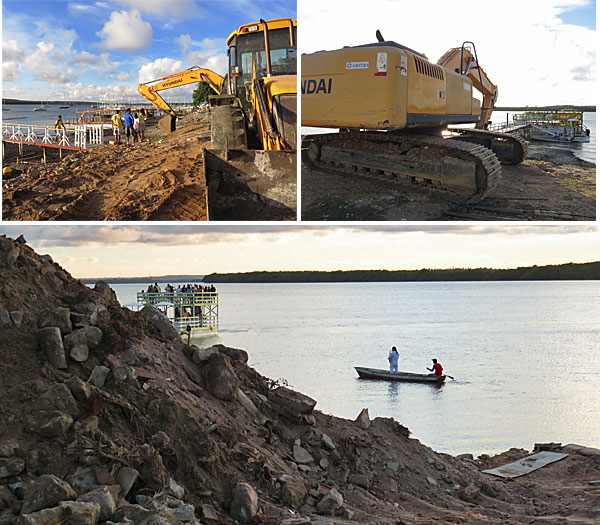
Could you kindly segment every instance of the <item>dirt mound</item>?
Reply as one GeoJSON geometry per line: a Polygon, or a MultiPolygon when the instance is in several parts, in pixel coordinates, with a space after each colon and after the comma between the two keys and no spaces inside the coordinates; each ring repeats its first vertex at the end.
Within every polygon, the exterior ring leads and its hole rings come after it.
{"type": "Polygon", "coordinates": [[[371,421],[365,411],[353,422],[314,411],[316,401],[265,378],[247,365],[247,352],[218,345],[205,350],[186,346],[160,312],[150,307],[137,314],[121,307],[105,282],[90,290],[48,257],[36,254],[20,240],[0,238],[0,357],[3,367],[0,382],[0,523],[119,523],[126,524],[233,523],[273,524],[393,523],[597,523],[600,519],[600,486],[600,454],[599,450],[570,446],[567,459],[514,481],[500,481],[479,471],[527,455],[525,450],[512,450],[495,458],[465,459],[437,453],[409,437],[409,431],[393,419],[377,418],[371,421]]]}
{"type": "Polygon", "coordinates": [[[206,185],[203,173],[203,148],[210,145],[209,124],[192,124],[155,143],[137,143],[133,145],[106,145],[91,151],[67,156],[58,164],[30,166],[15,178],[3,181],[3,220],[207,220],[206,185]]]}

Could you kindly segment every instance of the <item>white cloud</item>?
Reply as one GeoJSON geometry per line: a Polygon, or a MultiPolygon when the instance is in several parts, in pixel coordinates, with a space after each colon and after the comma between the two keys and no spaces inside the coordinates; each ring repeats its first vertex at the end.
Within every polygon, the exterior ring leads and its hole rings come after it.
{"type": "Polygon", "coordinates": [[[118,4],[122,6],[124,5],[142,12],[154,15],[174,17],[184,15],[188,18],[200,13],[195,1],[193,0],[171,0],[167,1],[163,0],[119,0],[118,4]]]}
{"type": "Polygon", "coordinates": [[[110,50],[131,51],[136,51],[144,48],[150,44],[153,34],[151,24],[143,20],[139,11],[135,10],[129,12],[125,11],[115,12],[111,13],[109,21],[105,23],[102,30],[97,33],[103,40],[101,44],[103,48],[110,50]]]}
{"type": "Polygon", "coordinates": [[[18,76],[19,68],[17,63],[8,61],[8,62],[3,60],[2,65],[2,82],[13,82],[17,80],[18,76]]]}
{"type": "Polygon", "coordinates": [[[93,67],[98,65],[99,61],[99,57],[90,53],[86,51],[77,54],[73,56],[70,62],[73,66],[82,67],[93,67]]]}
{"type": "Polygon", "coordinates": [[[362,4],[335,0],[304,0],[298,4],[302,23],[299,37],[303,52],[336,49],[375,42],[375,30],[380,29],[385,39],[395,41],[425,54],[434,63],[448,48],[460,46],[467,38],[476,44],[480,64],[499,89],[499,105],[589,104],[595,102],[595,30],[564,23],[558,16],[565,11],[591,4],[586,0],[507,0],[490,8],[476,0],[461,0],[459,9],[455,3],[436,0],[421,0],[415,3],[380,0],[372,0],[366,10],[362,4]]]}
{"type": "Polygon", "coordinates": [[[186,62],[191,66],[195,65],[209,69],[221,75],[227,74],[228,62],[226,52],[226,43],[225,39],[217,38],[206,38],[199,42],[190,41],[190,46],[193,50],[185,55],[186,62]]]}
{"type": "Polygon", "coordinates": [[[21,61],[24,56],[23,51],[19,47],[19,43],[15,40],[9,40],[2,43],[2,61],[21,61]]]}
{"type": "Polygon", "coordinates": [[[183,70],[186,69],[182,61],[169,58],[159,58],[150,63],[145,64],[139,69],[138,76],[138,82],[142,83],[152,81],[183,70]]]}
{"type": "Polygon", "coordinates": [[[61,67],[52,64],[63,64],[65,52],[62,50],[55,50],[55,44],[41,41],[37,43],[35,51],[25,58],[24,63],[36,79],[40,81],[48,82],[52,84],[65,84],[76,78],[76,73],[72,70],[66,71],[61,67]]]}
{"type": "Polygon", "coordinates": [[[182,50],[182,52],[184,55],[187,51],[192,40],[190,35],[188,34],[181,34],[177,39],[177,43],[181,46],[182,50]]]}

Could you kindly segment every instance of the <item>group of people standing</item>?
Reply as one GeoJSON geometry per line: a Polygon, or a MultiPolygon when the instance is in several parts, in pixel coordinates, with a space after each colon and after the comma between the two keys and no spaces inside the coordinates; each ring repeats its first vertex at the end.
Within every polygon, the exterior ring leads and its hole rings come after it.
{"type": "MultiPolygon", "coordinates": [[[[176,287],[169,284],[165,285],[164,293],[213,293],[217,291],[214,285],[187,284],[181,285],[181,284],[176,287]]],[[[147,289],[146,293],[161,293],[161,289],[157,282],[149,285],[147,289]]]]}
{"type": "MultiPolygon", "coordinates": [[[[390,367],[390,373],[398,373],[398,364],[399,354],[396,347],[394,345],[388,355],[388,359],[390,367]]],[[[433,373],[428,375],[443,376],[443,368],[441,364],[437,362],[436,358],[432,359],[433,364],[431,368],[427,367],[427,370],[433,373]]]]}
{"type": "Polygon", "coordinates": [[[137,112],[132,114],[130,108],[127,108],[123,116],[120,115],[120,110],[117,108],[111,118],[111,122],[116,144],[121,144],[121,136],[125,133],[125,144],[129,146],[130,136],[132,140],[132,144],[138,141],[141,142],[145,139],[145,128],[148,117],[146,110],[142,108],[139,114],[137,112]]]}

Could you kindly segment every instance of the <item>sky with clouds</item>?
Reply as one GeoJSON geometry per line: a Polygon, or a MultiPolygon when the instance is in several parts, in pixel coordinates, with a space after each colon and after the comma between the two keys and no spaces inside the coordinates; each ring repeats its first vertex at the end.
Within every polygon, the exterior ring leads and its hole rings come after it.
{"type": "MultiPolygon", "coordinates": [[[[296,17],[296,0],[131,0],[71,1],[65,0],[2,0],[2,97],[26,100],[52,100],[57,99],[103,101],[138,101],[137,84],[160,78],[196,65],[206,67],[224,75],[227,69],[226,41],[230,33],[242,25],[264,18],[296,17]]],[[[170,89],[166,97],[171,100],[189,100],[194,86],[170,89]]]]}
{"type": "Polygon", "coordinates": [[[260,270],[302,270],[407,269],[468,267],[508,268],[522,266],[600,261],[600,230],[590,226],[532,226],[402,225],[329,226],[290,225],[237,226],[219,225],[196,226],[192,225],[11,225],[1,224],[0,233],[16,239],[21,234],[38,253],[47,253],[76,277],[112,277],[155,276],[169,274],[207,274],[215,272],[242,272],[260,270]]]}
{"type": "Polygon", "coordinates": [[[596,104],[596,16],[594,0],[505,0],[493,2],[489,0],[421,0],[417,1],[391,0],[372,0],[365,2],[342,0],[302,0],[298,5],[300,49],[303,53],[334,49],[375,42],[375,31],[379,28],[386,40],[392,40],[427,55],[430,61],[435,62],[450,48],[459,47],[465,40],[474,41],[481,66],[499,89],[498,106],[527,105],[596,104]]]}

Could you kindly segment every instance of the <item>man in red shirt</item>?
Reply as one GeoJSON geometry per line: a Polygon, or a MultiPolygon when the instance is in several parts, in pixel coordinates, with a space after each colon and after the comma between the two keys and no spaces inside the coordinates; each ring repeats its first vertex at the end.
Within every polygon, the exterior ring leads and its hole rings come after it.
{"type": "Polygon", "coordinates": [[[432,358],[433,364],[432,368],[428,368],[426,369],[434,373],[429,375],[442,376],[442,371],[443,369],[441,364],[436,361],[438,360],[434,358],[433,359],[432,358]]]}

